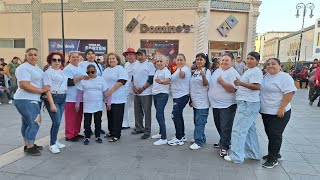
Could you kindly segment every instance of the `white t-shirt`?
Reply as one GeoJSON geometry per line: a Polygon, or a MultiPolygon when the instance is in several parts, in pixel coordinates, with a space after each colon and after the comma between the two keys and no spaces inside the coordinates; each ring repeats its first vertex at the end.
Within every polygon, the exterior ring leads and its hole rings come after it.
{"type": "Polygon", "coordinates": [[[160,70],[161,69],[156,70],[153,81],[152,94],[154,95],[162,93],[166,93],[169,94],[169,84],[165,85],[157,83],[155,80],[155,79],[159,78],[163,81],[168,78],[171,79],[171,74],[167,67],[164,67],[164,68],[160,70]]]}
{"type": "Polygon", "coordinates": [[[208,94],[210,102],[212,108],[227,108],[234,104],[236,104],[236,93],[230,93],[226,91],[222,85],[217,82],[217,79],[221,76],[223,80],[227,83],[232,85],[235,89],[236,87],[234,83],[236,79],[236,78],[240,78],[240,76],[238,72],[232,67],[224,71],[220,68],[217,69],[212,75],[210,79],[209,86],[209,90],[208,94]]]}
{"type": "Polygon", "coordinates": [[[60,70],[54,70],[54,69],[50,67],[49,69],[44,72],[44,76],[43,81],[44,81],[44,85],[48,85],[50,86],[50,90],[51,92],[66,93],[67,87],[67,82],[68,78],[67,77],[63,72],[63,71],[59,69],[60,70]]]}
{"type": "MultiPolygon", "coordinates": [[[[153,64],[147,61],[146,61],[142,63],[139,62],[137,63],[136,68],[133,73],[133,81],[134,85],[137,89],[141,88],[146,84],[148,79],[149,79],[149,76],[154,76],[155,72],[155,68],[153,64]]],[[[152,95],[152,85],[151,85],[140,94],[138,96],[152,95]]]]}
{"type": "MultiPolygon", "coordinates": [[[[236,99],[237,100],[241,100],[251,102],[258,102],[260,101],[260,97],[259,96],[260,94],[260,90],[252,90],[242,86],[237,86],[236,99]]],[[[261,84],[263,77],[262,71],[261,71],[259,67],[252,67],[254,68],[250,68],[244,72],[240,79],[241,82],[252,84],[254,83],[261,84]]]]}
{"type": "MultiPolygon", "coordinates": [[[[88,75],[85,73],[87,72],[82,69],[84,68],[77,67],[73,65],[70,62],[63,70],[64,74],[68,77],[67,78],[73,79],[81,76],[88,75]]],[[[80,83],[80,81],[73,86],[68,86],[67,89],[66,102],[76,102],[77,92],[77,88],[80,83]]]]}
{"type": "Polygon", "coordinates": [[[127,71],[128,75],[128,80],[126,84],[126,90],[128,91],[126,91],[129,95],[129,93],[133,93],[132,86],[132,80],[133,72],[135,71],[135,67],[136,67],[138,63],[139,65],[139,61],[136,60],[134,63],[126,62],[124,68],[127,71]]]}
{"type": "MultiPolygon", "coordinates": [[[[200,71],[196,70],[192,76],[191,75],[190,84],[190,94],[192,102],[192,106],[197,109],[206,109],[210,106],[208,98],[208,86],[203,86],[203,79],[201,75],[200,76],[200,71]]],[[[203,70],[205,72],[207,80],[209,81],[211,74],[210,70],[208,69],[207,68],[206,72],[204,67],[203,70]]]]}
{"type": "Polygon", "coordinates": [[[179,75],[180,70],[179,67],[171,76],[171,85],[172,97],[175,98],[179,98],[183,96],[188,95],[190,92],[190,84],[191,72],[189,68],[186,65],[180,69],[183,71],[184,71],[185,75],[185,77],[184,78],[180,78],[179,75]]]}
{"type": "MultiPolygon", "coordinates": [[[[102,74],[103,79],[105,80],[107,84],[110,89],[109,90],[114,87],[117,82],[121,79],[126,80],[128,80],[128,74],[124,68],[122,66],[118,65],[114,67],[113,68],[109,67],[104,70],[102,74]]],[[[111,104],[118,104],[125,103],[127,102],[126,93],[126,87],[127,86],[123,85],[121,87],[111,94],[111,104]]]]}
{"type": "Polygon", "coordinates": [[[102,77],[98,76],[97,77],[92,79],[86,80],[82,80],[79,85],[78,88],[80,90],[84,92],[83,95],[83,105],[84,113],[92,113],[103,110],[104,102],[104,93],[102,93],[108,89],[107,85],[105,81],[102,77]]]}
{"type": "Polygon", "coordinates": [[[78,66],[81,68],[86,72],[87,70],[87,66],[91,64],[95,66],[96,70],[98,76],[101,76],[103,71],[103,68],[101,64],[98,64],[100,68],[100,70],[98,67],[96,62],[95,62],[84,61],[80,62],[78,66]]]}
{"type": "MultiPolygon", "coordinates": [[[[32,85],[38,88],[43,88],[43,71],[36,65],[34,66],[27,62],[21,64],[16,70],[15,74],[17,79],[17,82],[24,81],[29,81],[31,85],[32,85]]],[[[32,93],[27,91],[20,88],[19,83],[18,84],[18,88],[15,94],[14,95],[14,99],[23,99],[30,100],[41,101],[40,98],[40,94],[36,93],[32,93]]]]}
{"type": "MultiPolygon", "coordinates": [[[[283,95],[297,90],[295,86],[294,82],[292,78],[289,74],[283,72],[279,72],[278,74],[272,75],[268,73],[265,75],[262,81],[260,98],[261,106],[260,112],[266,114],[276,115],[281,105],[282,99],[283,99],[283,95]]],[[[291,109],[291,105],[290,103],[286,106],[285,110],[287,111],[291,109]]]]}

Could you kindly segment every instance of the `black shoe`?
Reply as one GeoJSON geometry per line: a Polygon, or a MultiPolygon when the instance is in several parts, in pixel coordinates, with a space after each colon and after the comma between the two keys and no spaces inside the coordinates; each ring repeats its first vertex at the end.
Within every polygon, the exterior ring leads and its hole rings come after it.
{"type": "Polygon", "coordinates": [[[216,148],[220,148],[220,144],[218,143],[216,143],[212,145],[214,146],[212,147],[216,148]]]}
{"type": "Polygon", "coordinates": [[[109,134],[104,135],[104,138],[108,138],[112,137],[111,133],[107,133],[109,134]]]}
{"type": "Polygon", "coordinates": [[[150,135],[143,134],[145,135],[141,136],[141,139],[146,139],[150,137],[150,135]]]}
{"type": "Polygon", "coordinates": [[[76,137],[79,139],[83,139],[85,137],[82,135],[78,134],[76,137]]]}
{"type": "Polygon", "coordinates": [[[113,137],[109,139],[109,141],[110,143],[118,141],[120,138],[113,137]]]}
{"type": "Polygon", "coordinates": [[[96,141],[98,143],[102,143],[102,140],[100,137],[96,138],[95,142],[96,141]]]}
{"type": "MultiPolygon", "coordinates": [[[[270,155],[265,155],[264,157],[263,155],[263,160],[267,160],[269,156],[270,155]]],[[[279,159],[277,160],[282,160],[282,157],[279,153],[277,158],[279,159]]]]}
{"type": "Polygon", "coordinates": [[[76,136],[70,139],[66,137],[65,139],[66,141],[77,142],[79,141],[79,138],[76,136]]]}
{"type": "Polygon", "coordinates": [[[122,127],[122,130],[130,129],[130,127],[122,127]]]}
{"type": "Polygon", "coordinates": [[[145,133],[142,131],[134,131],[130,134],[135,135],[145,133]]]}
{"type": "Polygon", "coordinates": [[[88,138],[86,138],[83,142],[84,145],[88,145],[90,143],[90,139],[88,138]]]}
{"type": "MultiPolygon", "coordinates": [[[[34,143],[34,147],[36,147],[36,149],[40,151],[41,150],[43,150],[43,146],[39,146],[35,144],[34,143]]],[[[27,147],[28,146],[24,146],[24,151],[26,151],[27,147]]]]}
{"type": "Polygon", "coordinates": [[[313,104],[312,100],[311,102],[310,100],[309,105],[312,106],[313,104]]]}
{"type": "Polygon", "coordinates": [[[36,148],[38,147],[34,146],[32,148],[28,148],[24,151],[29,155],[34,156],[40,156],[41,154],[41,152],[36,148]]]}
{"type": "Polygon", "coordinates": [[[277,164],[278,166],[278,161],[276,160],[268,160],[261,166],[265,168],[270,168],[268,169],[275,167],[277,164]]]}
{"type": "Polygon", "coordinates": [[[101,129],[100,132],[102,134],[106,134],[106,132],[105,131],[101,129]]]}
{"type": "Polygon", "coordinates": [[[223,149],[220,149],[219,155],[222,157],[229,155],[227,154],[227,150],[223,149]]]}

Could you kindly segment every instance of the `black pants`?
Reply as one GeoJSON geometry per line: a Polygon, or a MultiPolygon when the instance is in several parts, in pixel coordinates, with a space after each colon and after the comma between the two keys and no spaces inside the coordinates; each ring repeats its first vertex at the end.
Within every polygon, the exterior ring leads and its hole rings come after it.
{"type": "Polygon", "coordinates": [[[111,110],[109,111],[107,111],[108,124],[108,128],[109,132],[110,133],[112,137],[120,138],[121,134],[123,119],[125,103],[121,103],[123,104],[111,104],[111,110]]]}
{"type": "Polygon", "coordinates": [[[309,80],[307,79],[300,79],[299,81],[300,89],[302,89],[302,83],[305,82],[306,82],[306,84],[305,88],[309,87],[308,86],[309,80]]]}
{"type": "Polygon", "coordinates": [[[282,142],[282,135],[286,126],[289,121],[291,114],[291,110],[290,110],[286,112],[285,111],[284,117],[280,118],[276,115],[265,114],[261,113],[263,121],[265,127],[265,131],[268,137],[269,142],[268,145],[268,154],[270,159],[268,160],[276,160],[280,151],[281,146],[282,142]]]}
{"type": "Polygon", "coordinates": [[[91,128],[92,119],[92,115],[94,115],[95,132],[95,136],[98,137],[100,137],[101,128],[101,124],[102,120],[101,119],[102,115],[102,111],[97,111],[99,112],[91,113],[84,113],[84,128],[85,130],[84,135],[85,133],[85,138],[90,138],[91,136],[92,131],[91,128]]]}
{"type": "Polygon", "coordinates": [[[309,99],[310,101],[315,93],[314,81],[313,83],[313,81],[310,81],[309,86],[310,87],[309,92],[309,99]]]}
{"type": "MultiPolygon", "coordinates": [[[[320,87],[318,86],[315,87],[315,92],[311,98],[310,101],[313,102],[320,96],[320,87]]],[[[320,106],[320,98],[317,105],[319,108],[320,106]]]]}

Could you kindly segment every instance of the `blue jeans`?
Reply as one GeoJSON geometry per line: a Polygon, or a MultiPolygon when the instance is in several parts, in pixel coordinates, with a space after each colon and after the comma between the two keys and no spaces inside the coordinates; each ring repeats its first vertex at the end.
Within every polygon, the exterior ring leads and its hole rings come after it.
{"type": "Polygon", "coordinates": [[[194,133],[194,139],[196,144],[200,146],[206,143],[205,128],[205,124],[206,126],[209,110],[209,108],[203,109],[199,109],[193,108],[194,112],[194,122],[195,126],[194,133]]]}
{"type": "Polygon", "coordinates": [[[184,109],[186,105],[189,101],[190,96],[188,95],[186,95],[179,98],[174,98],[173,101],[173,105],[172,118],[174,122],[176,133],[175,135],[177,139],[181,140],[181,138],[185,136],[185,130],[183,114],[183,109],[184,109]]]}
{"type": "Polygon", "coordinates": [[[53,97],[54,103],[56,107],[57,111],[58,112],[52,112],[50,109],[50,105],[48,101],[44,101],[45,103],[46,109],[47,109],[49,114],[52,121],[52,124],[50,132],[50,145],[54,145],[55,144],[57,140],[57,136],[59,129],[62,117],[64,111],[66,95],[64,94],[58,94],[56,95],[52,95],[53,97]]]}
{"type": "Polygon", "coordinates": [[[236,112],[237,105],[235,104],[233,105],[232,105],[227,108],[213,108],[213,112],[214,120],[217,130],[220,136],[220,140],[219,145],[220,143],[220,148],[228,151],[231,143],[231,135],[234,117],[236,112]]]}
{"type": "MultiPolygon", "coordinates": [[[[13,100],[12,96],[9,90],[6,91],[6,92],[8,100],[13,100]]],[[[0,97],[3,96],[4,92],[4,90],[0,88],[0,97]]]]}
{"type": "Polygon", "coordinates": [[[156,111],[156,118],[159,124],[160,130],[159,134],[161,134],[161,139],[167,139],[166,132],[166,127],[165,123],[164,110],[168,100],[168,97],[169,95],[165,93],[161,93],[153,96],[154,98],[154,104],[156,111]]]}
{"type": "Polygon", "coordinates": [[[41,106],[41,102],[36,101],[32,100],[18,99],[14,101],[14,104],[16,108],[21,115],[22,117],[22,121],[21,132],[24,139],[24,142],[28,144],[29,145],[34,144],[35,139],[38,131],[39,129],[39,124],[35,121],[39,118],[41,118],[40,113],[41,106]]]}
{"type": "Polygon", "coordinates": [[[245,157],[258,160],[261,158],[258,140],[255,125],[255,121],[260,109],[260,102],[237,101],[237,107],[236,114],[234,119],[232,131],[231,142],[230,156],[233,162],[238,163],[243,163],[245,157]]]}

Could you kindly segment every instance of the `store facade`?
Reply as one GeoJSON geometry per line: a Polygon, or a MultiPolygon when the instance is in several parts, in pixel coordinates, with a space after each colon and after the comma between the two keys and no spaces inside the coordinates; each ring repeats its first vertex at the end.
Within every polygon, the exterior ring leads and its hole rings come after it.
{"type": "MultiPolygon", "coordinates": [[[[136,49],[141,47],[147,49],[148,57],[152,58],[157,54],[162,54],[172,59],[179,53],[185,54],[188,64],[192,63],[196,54],[200,52],[208,54],[211,58],[218,57],[227,52],[231,52],[235,55],[243,55],[255,49],[255,39],[256,21],[259,15],[260,1],[246,0],[231,1],[205,0],[177,0],[173,1],[149,0],[142,1],[130,0],[82,0],[76,1],[64,0],[64,16],[65,42],[66,52],[75,50],[82,53],[89,48],[95,49],[100,54],[111,52],[121,53],[129,47],[136,49]]],[[[20,0],[19,2],[11,0],[0,1],[0,19],[6,26],[0,30],[0,56],[9,61],[14,55],[23,58],[25,49],[29,47],[36,47],[40,49],[41,59],[40,65],[44,65],[46,55],[51,51],[56,50],[60,51],[62,47],[61,36],[61,23],[60,0],[20,0]],[[12,41],[12,46],[8,46],[8,41],[12,41]]]]}

